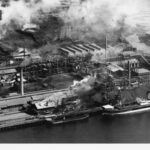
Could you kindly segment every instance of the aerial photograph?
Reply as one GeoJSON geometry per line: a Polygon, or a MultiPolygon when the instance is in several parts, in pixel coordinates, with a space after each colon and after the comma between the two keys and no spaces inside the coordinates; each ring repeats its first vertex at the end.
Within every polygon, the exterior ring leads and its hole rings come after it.
{"type": "Polygon", "coordinates": [[[106,144],[150,143],[150,0],[0,0],[0,144],[14,143],[31,144],[36,143],[47,144],[72,143],[87,144],[91,143],[106,144]]]}

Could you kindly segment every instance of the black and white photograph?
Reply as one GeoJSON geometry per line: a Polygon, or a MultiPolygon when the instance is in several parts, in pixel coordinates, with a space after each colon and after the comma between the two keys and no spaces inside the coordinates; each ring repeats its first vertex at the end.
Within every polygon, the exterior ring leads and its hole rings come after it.
{"type": "Polygon", "coordinates": [[[0,0],[0,144],[140,144],[146,144],[150,143],[150,0],[0,0]]]}

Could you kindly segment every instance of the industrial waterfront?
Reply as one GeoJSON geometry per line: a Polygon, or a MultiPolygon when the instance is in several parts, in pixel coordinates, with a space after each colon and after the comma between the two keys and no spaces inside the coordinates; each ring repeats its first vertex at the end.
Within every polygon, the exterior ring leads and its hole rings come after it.
{"type": "Polygon", "coordinates": [[[0,143],[139,143],[150,143],[150,137],[149,127],[150,109],[150,44],[149,23],[142,18],[150,18],[149,0],[145,0],[132,3],[128,1],[123,4],[118,0],[112,3],[108,0],[97,2],[94,0],[59,0],[55,1],[37,0],[6,0],[1,0],[0,3],[0,143]],[[133,11],[128,11],[130,5],[133,11]]]}
{"type": "Polygon", "coordinates": [[[137,142],[144,143],[149,143],[150,141],[150,131],[148,130],[149,126],[149,122],[150,114],[148,113],[145,113],[141,114],[122,117],[104,118],[103,117],[98,115],[90,118],[91,119],[80,122],[65,124],[60,125],[56,126],[46,125],[41,125],[24,128],[6,131],[0,133],[0,143],[139,143],[137,142]]]}

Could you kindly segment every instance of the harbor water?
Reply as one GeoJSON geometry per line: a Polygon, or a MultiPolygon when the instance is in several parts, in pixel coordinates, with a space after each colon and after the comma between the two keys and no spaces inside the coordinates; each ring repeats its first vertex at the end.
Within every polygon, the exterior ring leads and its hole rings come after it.
{"type": "Polygon", "coordinates": [[[45,124],[36,126],[20,128],[21,129],[15,129],[7,131],[0,132],[0,143],[150,143],[150,112],[139,114],[138,114],[123,116],[106,117],[99,115],[90,117],[89,120],[86,120],[73,123],[57,125],[53,126],[49,124],[45,124]]]}

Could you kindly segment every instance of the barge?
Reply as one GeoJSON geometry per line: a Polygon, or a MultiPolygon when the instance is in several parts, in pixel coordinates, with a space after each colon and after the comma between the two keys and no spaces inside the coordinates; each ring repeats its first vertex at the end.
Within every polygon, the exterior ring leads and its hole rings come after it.
{"type": "Polygon", "coordinates": [[[81,115],[83,114],[79,115],[67,116],[61,115],[63,116],[59,116],[55,118],[46,118],[46,121],[49,122],[54,125],[68,123],[80,121],[85,120],[89,118],[89,116],[90,115],[86,114],[81,115]]]}

